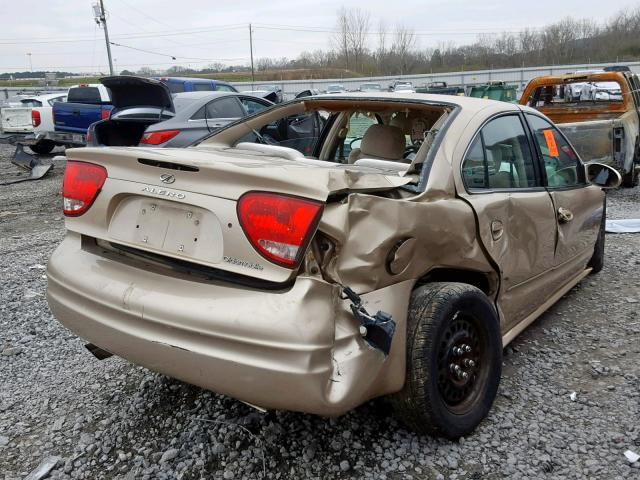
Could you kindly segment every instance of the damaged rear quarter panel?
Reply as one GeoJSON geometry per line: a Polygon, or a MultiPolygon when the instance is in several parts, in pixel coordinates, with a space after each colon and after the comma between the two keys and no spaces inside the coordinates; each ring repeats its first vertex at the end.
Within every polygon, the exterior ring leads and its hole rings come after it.
{"type": "Polygon", "coordinates": [[[338,245],[336,253],[325,268],[325,274],[333,280],[349,286],[359,293],[380,289],[392,284],[411,279],[417,280],[436,267],[474,270],[488,273],[492,270],[476,238],[476,222],[472,209],[463,201],[455,198],[438,196],[432,199],[423,198],[419,201],[393,199],[366,194],[355,193],[348,196],[345,203],[328,204],[318,229],[335,239],[338,245]],[[399,242],[413,239],[402,255],[411,257],[404,269],[394,274],[388,268],[391,253],[399,242]]]}

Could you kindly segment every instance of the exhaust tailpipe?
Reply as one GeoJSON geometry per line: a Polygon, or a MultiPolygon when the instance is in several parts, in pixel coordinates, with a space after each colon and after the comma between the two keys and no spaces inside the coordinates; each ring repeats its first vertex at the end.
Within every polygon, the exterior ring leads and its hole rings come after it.
{"type": "Polygon", "coordinates": [[[104,360],[112,356],[113,356],[113,354],[93,344],[89,343],[85,345],[85,348],[99,360],[104,360]]]}

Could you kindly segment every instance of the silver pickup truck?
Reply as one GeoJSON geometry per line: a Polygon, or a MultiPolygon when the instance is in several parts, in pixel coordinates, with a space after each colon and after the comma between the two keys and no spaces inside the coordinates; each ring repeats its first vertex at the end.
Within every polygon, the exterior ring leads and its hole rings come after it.
{"type": "Polygon", "coordinates": [[[544,76],[533,79],[524,90],[520,103],[535,108],[549,117],[563,132],[571,142],[585,162],[594,161],[607,164],[617,169],[623,178],[622,186],[631,187],[637,184],[640,165],[640,81],[636,75],[630,72],[606,72],[579,72],[574,74],[555,76],[544,76]]]}

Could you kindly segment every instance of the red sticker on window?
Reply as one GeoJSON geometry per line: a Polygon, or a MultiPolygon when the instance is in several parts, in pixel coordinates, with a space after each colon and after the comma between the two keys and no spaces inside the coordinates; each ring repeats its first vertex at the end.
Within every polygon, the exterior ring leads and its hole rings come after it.
{"type": "Polygon", "coordinates": [[[559,153],[555,138],[552,130],[546,128],[543,132],[549,152],[549,155],[553,157],[559,157],[559,153]]]}

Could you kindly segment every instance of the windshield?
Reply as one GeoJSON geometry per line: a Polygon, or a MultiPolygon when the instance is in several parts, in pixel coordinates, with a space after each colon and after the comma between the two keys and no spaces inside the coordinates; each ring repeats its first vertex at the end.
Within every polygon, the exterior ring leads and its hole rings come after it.
{"type": "Polygon", "coordinates": [[[328,85],[330,86],[326,89],[329,91],[335,91],[342,90],[345,88],[341,85],[328,85]]]}

